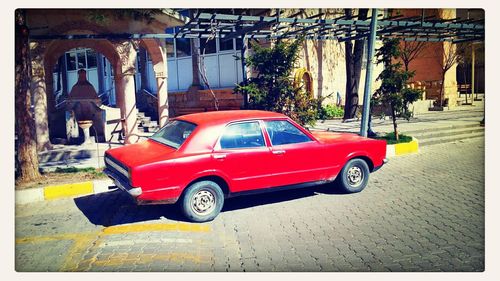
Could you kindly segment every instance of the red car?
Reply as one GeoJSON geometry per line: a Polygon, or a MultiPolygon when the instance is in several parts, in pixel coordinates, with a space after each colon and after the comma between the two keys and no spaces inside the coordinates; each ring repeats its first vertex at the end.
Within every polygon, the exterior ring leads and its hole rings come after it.
{"type": "Polygon", "coordinates": [[[247,110],[237,110],[200,113],[181,116],[170,120],[166,125],[147,140],[139,143],[108,150],[105,154],[106,168],[104,172],[111,177],[119,188],[127,192],[140,204],[172,204],[178,201],[186,217],[192,221],[201,222],[213,220],[221,210],[225,198],[241,195],[303,187],[334,181],[346,192],[359,192],[365,188],[370,174],[380,168],[386,161],[386,141],[363,138],[351,133],[309,132],[284,115],[272,112],[247,110]]]}

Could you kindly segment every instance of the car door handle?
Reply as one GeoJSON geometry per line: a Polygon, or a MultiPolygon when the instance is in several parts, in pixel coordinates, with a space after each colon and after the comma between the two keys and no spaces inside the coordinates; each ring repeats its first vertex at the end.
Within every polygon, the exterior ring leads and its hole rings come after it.
{"type": "Polygon", "coordinates": [[[276,155],[280,155],[285,154],[285,150],[273,150],[272,153],[276,155]]]}
{"type": "Polygon", "coordinates": [[[226,154],[214,154],[211,156],[215,159],[222,159],[226,158],[226,154]]]}

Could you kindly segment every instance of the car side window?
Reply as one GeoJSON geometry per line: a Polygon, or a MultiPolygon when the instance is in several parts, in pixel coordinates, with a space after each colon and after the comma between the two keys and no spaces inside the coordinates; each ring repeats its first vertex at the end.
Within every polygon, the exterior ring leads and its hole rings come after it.
{"type": "Polygon", "coordinates": [[[264,139],[261,128],[259,122],[255,121],[256,122],[248,122],[232,124],[227,126],[220,140],[220,147],[223,149],[236,149],[245,148],[264,147],[265,145],[264,139]]]}
{"type": "Polygon", "coordinates": [[[288,144],[307,142],[312,141],[311,139],[287,120],[272,120],[264,122],[272,144],[274,146],[288,144]]]}

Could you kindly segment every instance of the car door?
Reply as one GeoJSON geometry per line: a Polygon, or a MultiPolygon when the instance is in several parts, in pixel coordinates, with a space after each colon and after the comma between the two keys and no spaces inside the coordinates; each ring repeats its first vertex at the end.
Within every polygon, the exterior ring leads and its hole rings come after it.
{"type": "Polygon", "coordinates": [[[271,148],[274,177],[273,179],[276,185],[282,186],[287,185],[325,180],[331,173],[332,168],[328,160],[329,155],[325,155],[325,150],[321,144],[298,128],[288,120],[265,120],[264,123],[271,144],[271,148]]]}
{"type": "Polygon", "coordinates": [[[218,141],[212,154],[213,165],[216,170],[224,174],[229,181],[231,192],[238,192],[270,187],[273,186],[271,162],[274,156],[271,152],[264,137],[262,125],[259,121],[247,121],[234,123],[227,125],[218,141]]]}

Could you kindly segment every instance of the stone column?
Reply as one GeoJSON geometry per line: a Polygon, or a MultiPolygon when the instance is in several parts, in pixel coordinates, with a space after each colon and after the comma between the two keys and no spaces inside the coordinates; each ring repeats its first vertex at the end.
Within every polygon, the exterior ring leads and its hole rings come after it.
{"type": "MultiPolygon", "coordinates": [[[[160,41],[160,47],[162,59],[160,63],[164,66],[162,71],[156,71],[155,67],[155,73],[157,85],[158,111],[158,122],[160,128],[164,126],[167,122],[169,117],[168,90],[168,67],[166,53],[166,47],[164,41],[160,41]]],[[[161,70],[161,66],[156,69],[161,70]]]]}
{"type": "Polygon", "coordinates": [[[116,89],[120,91],[118,95],[122,97],[119,99],[123,129],[126,144],[136,143],[139,139],[138,132],[137,114],[135,94],[135,90],[134,73],[127,73],[122,75],[116,80],[120,86],[116,89]]]}
{"type": "Polygon", "coordinates": [[[135,62],[137,55],[137,45],[131,41],[121,41],[114,44],[120,57],[118,69],[121,69],[121,73],[115,73],[116,88],[117,98],[117,102],[121,110],[121,116],[126,145],[127,144],[136,143],[139,139],[138,133],[137,112],[136,106],[135,87],[134,74],[135,76],[135,62]]]}
{"type": "Polygon", "coordinates": [[[168,86],[167,82],[168,80],[166,75],[158,75],[156,78],[157,82],[158,92],[157,91],[158,103],[158,110],[159,126],[162,127],[168,122],[169,113],[168,96],[168,86]]]}
{"type": "Polygon", "coordinates": [[[37,140],[37,147],[38,151],[44,151],[52,148],[49,136],[48,104],[47,101],[47,90],[45,78],[45,73],[41,47],[37,42],[31,42],[30,46],[32,61],[31,89],[32,93],[34,109],[35,125],[37,140]]]}

